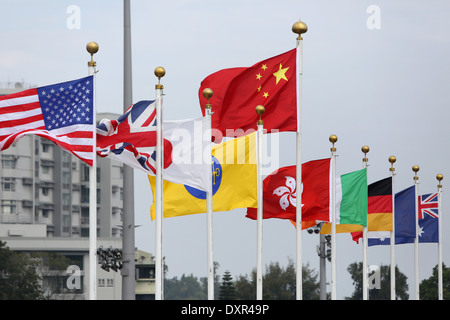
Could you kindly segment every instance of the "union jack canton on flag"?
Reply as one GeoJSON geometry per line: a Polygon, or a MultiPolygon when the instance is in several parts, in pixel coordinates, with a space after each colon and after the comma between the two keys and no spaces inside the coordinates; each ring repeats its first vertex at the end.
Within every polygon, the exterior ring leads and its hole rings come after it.
{"type": "MultiPolygon", "coordinates": [[[[154,99],[147,101],[140,101],[129,107],[125,113],[116,120],[103,119],[97,127],[97,154],[102,157],[110,157],[132,167],[143,171],[154,176],[156,172],[156,108],[154,99]]],[[[168,140],[164,139],[164,168],[168,167],[172,162],[172,145],[168,140]]]]}

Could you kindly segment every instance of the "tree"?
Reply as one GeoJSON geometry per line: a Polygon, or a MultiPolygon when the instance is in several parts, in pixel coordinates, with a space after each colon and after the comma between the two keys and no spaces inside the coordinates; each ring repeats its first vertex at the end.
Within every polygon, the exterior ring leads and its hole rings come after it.
{"type": "MultiPolygon", "coordinates": [[[[433,269],[432,275],[427,279],[422,280],[419,287],[420,291],[420,300],[438,300],[438,264],[433,269]]],[[[450,300],[450,266],[448,269],[443,262],[442,267],[443,281],[443,300],[450,300]]]]}
{"type": "Polygon", "coordinates": [[[12,251],[7,247],[5,242],[0,241],[0,300],[36,300],[43,299],[40,284],[40,278],[37,274],[35,269],[37,265],[37,261],[25,253],[16,252],[12,251]]]}
{"type": "Polygon", "coordinates": [[[253,270],[249,277],[249,275],[239,275],[236,280],[235,283],[235,294],[236,300],[255,300],[256,298],[256,270],[253,270]]]}
{"type": "MultiPolygon", "coordinates": [[[[272,262],[266,267],[266,271],[263,277],[263,300],[296,300],[296,270],[293,261],[289,260],[288,264],[285,269],[281,267],[278,262],[272,262]]],[[[302,266],[303,284],[303,299],[308,300],[319,299],[320,295],[320,286],[317,280],[317,274],[307,266],[302,266]]],[[[235,283],[236,289],[236,299],[248,299],[252,300],[256,298],[256,272],[254,269],[251,276],[240,276],[235,283]]]]}
{"type": "Polygon", "coordinates": [[[165,279],[164,285],[165,293],[165,300],[205,300],[207,297],[204,289],[201,283],[198,278],[192,275],[186,276],[183,274],[179,280],[175,277],[171,279],[165,279]]]}
{"type": "MultiPolygon", "coordinates": [[[[390,266],[380,265],[380,289],[369,289],[369,300],[391,300],[390,287],[390,266]]],[[[347,300],[361,300],[363,296],[362,293],[362,262],[357,263],[351,263],[347,269],[350,274],[352,279],[355,286],[355,290],[350,297],[346,297],[347,300]]],[[[408,289],[407,278],[404,274],[400,272],[396,265],[395,271],[395,275],[396,279],[395,283],[396,289],[396,300],[406,300],[409,298],[408,289]]]]}
{"type": "Polygon", "coordinates": [[[232,276],[231,276],[229,271],[227,269],[224,274],[222,278],[222,282],[220,286],[220,289],[219,300],[234,300],[235,298],[235,289],[234,284],[232,280],[232,276]]]}

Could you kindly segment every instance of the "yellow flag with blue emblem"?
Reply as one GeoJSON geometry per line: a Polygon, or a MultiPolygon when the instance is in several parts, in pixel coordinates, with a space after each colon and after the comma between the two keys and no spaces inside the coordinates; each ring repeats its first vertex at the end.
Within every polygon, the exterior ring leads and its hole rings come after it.
{"type": "MultiPolygon", "coordinates": [[[[256,133],[254,132],[247,135],[221,143],[221,144],[212,147],[212,167],[213,199],[213,212],[228,211],[238,208],[257,207],[257,175],[256,152],[256,133]]],[[[206,206],[206,192],[183,184],[177,184],[164,180],[163,183],[163,218],[208,212],[206,206]]],[[[151,219],[155,220],[155,189],[156,181],[155,176],[148,175],[153,195],[153,203],[151,207],[151,219]]]]}

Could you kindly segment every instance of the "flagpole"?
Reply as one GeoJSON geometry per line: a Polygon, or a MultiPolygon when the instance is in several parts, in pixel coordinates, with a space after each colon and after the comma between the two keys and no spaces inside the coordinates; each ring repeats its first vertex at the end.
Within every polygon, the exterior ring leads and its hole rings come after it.
{"type": "Polygon", "coordinates": [[[396,300],[396,288],[395,279],[396,275],[395,268],[395,185],[394,181],[395,173],[395,169],[393,165],[396,161],[396,157],[391,155],[388,159],[391,164],[390,170],[392,178],[392,230],[390,234],[390,261],[391,259],[390,268],[390,273],[391,295],[391,300],[396,300]]]}
{"type": "Polygon", "coordinates": [[[297,162],[296,165],[296,199],[297,203],[296,210],[296,258],[297,256],[296,265],[297,269],[296,280],[296,297],[298,301],[302,299],[302,252],[302,196],[301,192],[302,178],[301,141],[302,143],[301,116],[301,95],[302,85],[303,63],[303,39],[301,35],[307,32],[307,25],[300,20],[292,25],[292,31],[298,35],[296,41],[297,55],[296,59],[297,73],[296,84],[297,82],[297,124],[296,157],[297,162]]]}
{"type": "Polygon", "coordinates": [[[336,149],[334,145],[338,139],[336,135],[331,135],[328,140],[332,143],[331,154],[332,176],[332,209],[331,207],[332,212],[331,233],[331,299],[336,301],[336,162],[336,149]]]}
{"type": "Polygon", "coordinates": [[[257,211],[257,277],[256,282],[257,288],[256,292],[257,300],[262,300],[263,289],[262,286],[262,236],[263,206],[262,173],[262,158],[263,136],[263,128],[264,122],[261,117],[265,110],[264,106],[258,105],[255,110],[260,117],[257,123],[257,158],[257,200],[258,204],[257,211]]]}
{"type": "MultiPolygon", "coordinates": [[[[367,235],[368,230],[368,226],[363,226],[363,265],[362,269],[363,279],[363,300],[368,300],[368,233],[367,235]]],[[[369,147],[365,145],[361,149],[364,154],[363,163],[363,167],[366,168],[368,167],[368,159],[365,155],[370,151],[369,147]]],[[[366,215],[366,220],[367,218],[367,213],[366,215]]]]}
{"type": "Polygon", "coordinates": [[[89,300],[97,300],[97,259],[96,255],[97,221],[97,195],[96,160],[96,112],[95,103],[96,99],[95,92],[95,83],[96,63],[93,59],[93,55],[98,51],[98,44],[95,42],[89,42],[86,47],[87,51],[91,54],[91,59],[88,63],[88,75],[93,75],[94,80],[94,99],[93,122],[93,164],[89,168],[89,300]]]}
{"type": "Polygon", "coordinates": [[[443,300],[443,281],[442,258],[442,215],[443,217],[442,210],[442,205],[441,201],[442,189],[441,180],[443,179],[443,175],[442,174],[438,174],[437,173],[436,178],[439,182],[438,186],[438,300],[443,300]]]}
{"type": "MultiPolygon", "coordinates": [[[[212,168],[209,168],[207,173],[208,179],[207,202],[207,239],[208,261],[208,300],[214,300],[214,271],[213,250],[212,223],[213,201],[212,197],[213,195],[212,168]]],[[[210,134],[208,136],[212,137],[211,122],[212,110],[209,101],[213,94],[213,91],[209,88],[205,88],[203,91],[203,96],[207,99],[207,103],[205,105],[205,115],[207,119],[208,127],[210,134]]],[[[209,159],[211,159],[212,152],[211,143],[211,138],[208,142],[207,153],[209,155],[209,159]]]]}
{"type": "Polygon", "coordinates": [[[163,142],[162,129],[162,94],[163,86],[160,82],[161,77],[165,76],[165,69],[162,67],[157,67],[154,72],[155,75],[158,79],[158,83],[155,87],[156,91],[156,114],[157,130],[156,153],[156,176],[155,201],[156,213],[155,211],[156,219],[156,249],[155,258],[156,262],[155,271],[155,300],[163,300],[163,272],[162,249],[162,229],[163,207],[163,192],[162,187],[163,183],[162,179],[163,161],[163,147],[162,140],[163,142]]]}
{"type": "MultiPolygon", "coordinates": [[[[121,271],[122,279],[122,300],[135,300],[136,295],[135,288],[135,263],[134,259],[135,253],[135,234],[134,189],[134,169],[130,166],[123,164],[123,202],[122,241],[122,251],[123,263],[121,271]]],[[[124,63],[123,67],[124,72],[123,79],[123,107],[124,113],[133,104],[132,95],[132,75],[131,52],[131,29],[130,6],[130,0],[124,0],[124,32],[123,37],[124,63]]]]}
{"type": "Polygon", "coordinates": [[[415,276],[415,299],[419,301],[419,257],[418,259],[419,254],[419,250],[418,227],[419,229],[418,220],[418,179],[417,173],[420,169],[418,165],[414,165],[412,168],[413,172],[415,172],[414,180],[415,188],[415,226],[416,228],[415,233],[414,250],[414,254],[415,276]]]}

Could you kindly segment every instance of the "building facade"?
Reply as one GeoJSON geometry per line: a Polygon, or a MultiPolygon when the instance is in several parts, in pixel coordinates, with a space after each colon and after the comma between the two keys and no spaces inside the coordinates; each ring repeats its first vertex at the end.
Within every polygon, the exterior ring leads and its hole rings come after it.
{"type": "Polygon", "coordinates": [[[155,285],[155,260],[151,253],[146,252],[141,250],[136,250],[135,253],[136,280],[135,284],[136,300],[155,300],[155,294],[156,290],[155,285]]]}

